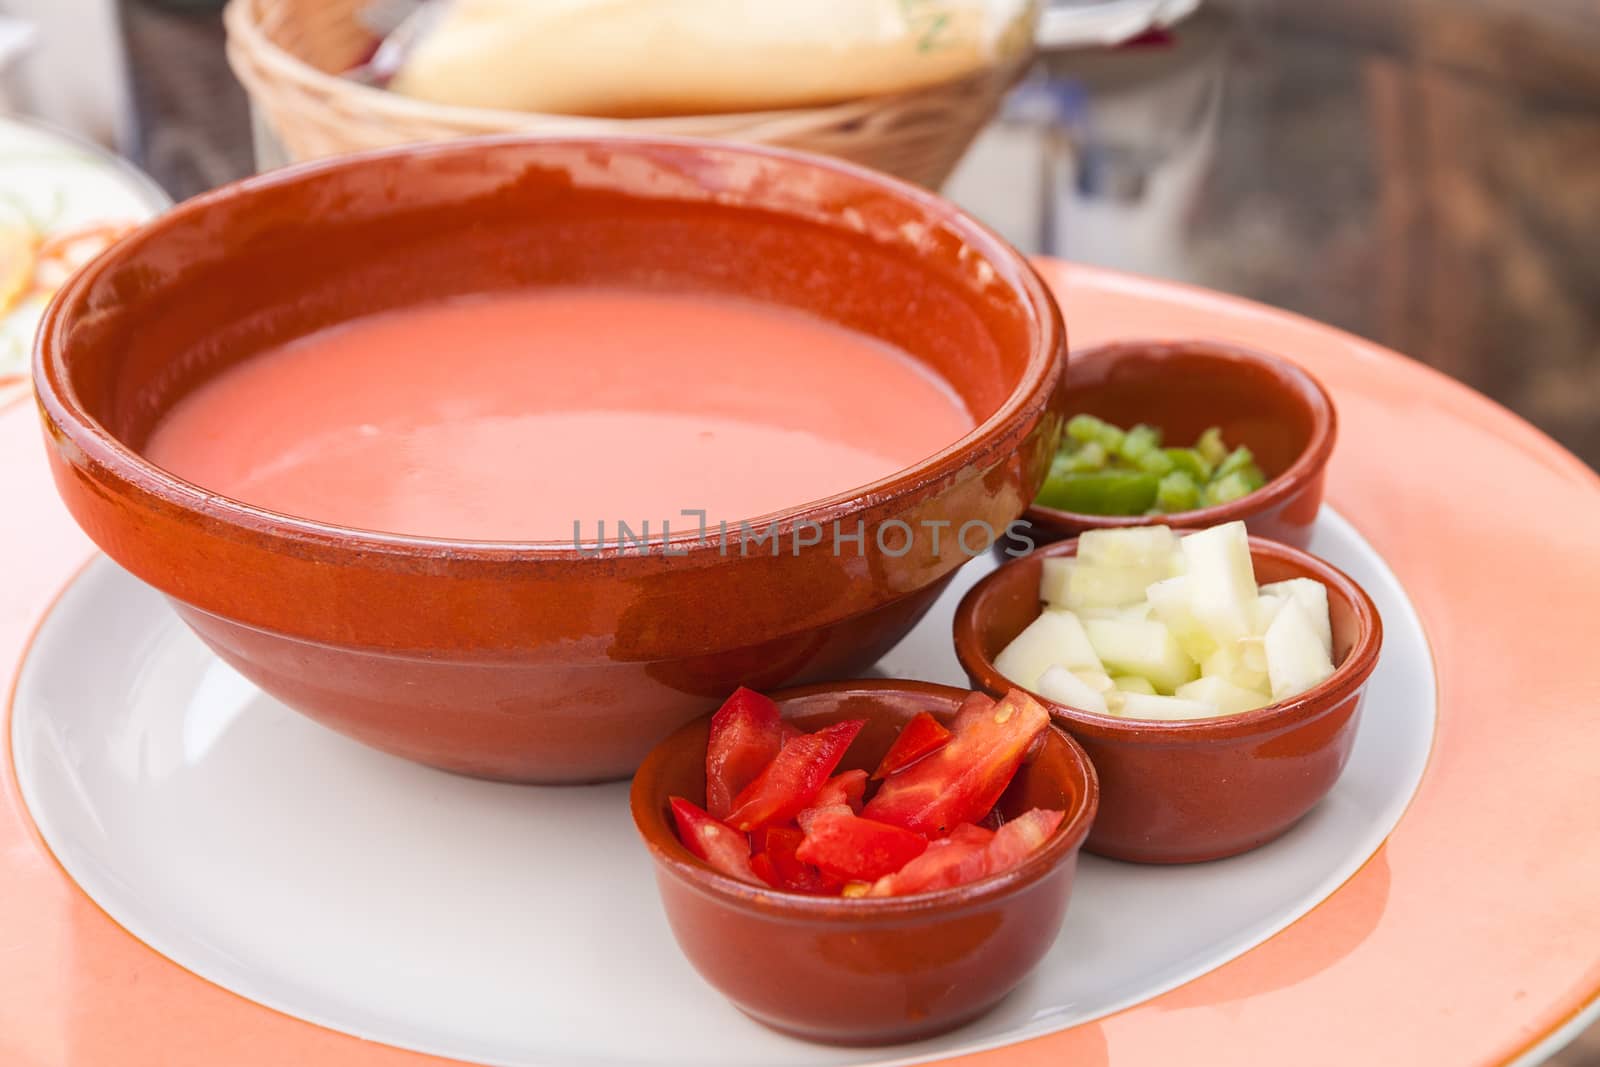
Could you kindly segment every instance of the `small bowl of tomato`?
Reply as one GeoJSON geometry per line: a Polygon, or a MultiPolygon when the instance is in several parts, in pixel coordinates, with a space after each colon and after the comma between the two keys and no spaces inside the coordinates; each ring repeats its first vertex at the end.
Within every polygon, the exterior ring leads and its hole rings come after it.
{"type": "Polygon", "coordinates": [[[1081,747],[1051,723],[1042,707],[1021,691],[1000,699],[917,681],[853,681],[784,690],[768,698],[741,689],[717,714],[688,724],[653,749],[635,776],[631,796],[633,819],[654,861],[665,914],[683,952],[705,980],[756,1021],[803,1039],[838,1044],[877,1045],[921,1039],[959,1027],[987,1012],[1031,972],[1058,936],[1080,854],[1098,805],[1097,775],[1081,747]]]}

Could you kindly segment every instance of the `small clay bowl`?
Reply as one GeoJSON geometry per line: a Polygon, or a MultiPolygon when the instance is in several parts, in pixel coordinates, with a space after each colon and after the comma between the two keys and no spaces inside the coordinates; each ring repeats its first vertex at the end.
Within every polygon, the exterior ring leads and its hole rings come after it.
{"type": "Polygon", "coordinates": [[[1238,346],[1203,340],[1123,341],[1072,352],[1068,370],[1050,406],[1065,418],[1086,412],[1126,429],[1141,422],[1161,428],[1167,446],[1191,446],[1208,427],[1220,426],[1226,444],[1249,446],[1268,481],[1262,489],[1227,504],[1150,518],[1088,515],[1035,505],[1024,513],[1034,544],[1050,543],[1093,529],[1140,526],[1157,520],[1176,529],[1198,529],[1242,519],[1252,534],[1305,548],[1323,498],[1325,471],[1336,437],[1336,413],[1328,393],[1309,373],[1282,358],[1238,346]]]}
{"type": "MultiPolygon", "coordinates": [[[[675,834],[667,802],[672,795],[703,802],[708,717],[682,727],[650,753],[634,779],[630,801],[636,826],[653,856],[664,909],[681,949],[704,978],[745,1013],[770,1027],[813,1041],[864,1046],[922,1039],[961,1026],[988,1011],[1031,972],[1054,942],[1065,914],[1079,854],[1098,806],[1096,772],[1079,745],[1053,727],[1036,757],[1020,770],[998,805],[1009,815],[1044,806],[1068,812],[1054,836],[1015,870],[957,888],[896,898],[850,899],[792,894],[751,885],[719,874],[688,853],[675,834]]],[[[840,767],[874,768],[903,724],[924,709],[947,720],[967,695],[964,690],[918,682],[857,681],[790,689],[773,695],[786,717],[808,731],[849,717],[867,720],[840,767]]]]}
{"type": "MultiPolygon", "coordinates": [[[[1301,577],[1315,578],[1328,588],[1336,670],[1328,680],[1296,697],[1239,715],[1181,722],[1137,720],[1093,713],[1039,698],[1088,753],[1101,779],[1102,808],[1085,848],[1106,857],[1144,863],[1187,863],[1227,857],[1253,849],[1283,834],[1328,793],[1346,764],[1355,736],[1361,703],[1382,643],[1382,621],[1370,597],[1341,570],[1301,550],[1253,537],[1250,544],[1257,581],[1263,584],[1301,577]]],[[[958,658],[976,687],[995,695],[1014,687],[994,667],[993,658],[1040,614],[1039,583],[1043,559],[1075,556],[1077,540],[1055,544],[1003,565],[977,583],[961,601],[954,619],[954,639],[958,658]]]]}
{"type": "MultiPolygon", "coordinates": [[[[887,177],[835,160],[752,146],[639,138],[511,136],[408,145],[276,170],[190,199],[102,255],[63,287],[46,312],[36,343],[35,381],[55,485],[78,524],[119,565],[169,598],[178,614],[223,660],[286,705],[377,749],[462,774],[550,785],[626,777],[658,739],[712,708],[738,684],[767,688],[858,675],[906,634],[985,538],[938,536],[939,529],[1004,531],[1038,491],[1060,434],[1060,419],[1048,410],[1066,351],[1060,312],[1022,255],[949,203],[887,177]],[[975,418],[973,430],[885,478],[821,499],[800,498],[721,537],[680,516],[632,516],[674,523],[673,539],[587,549],[568,541],[467,541],[359,530],[270,511],[187,482],[141,455],[157,423],[186,395],[253,354],[359,317],[465,294],[608,284],[739,298],[808,313],[899,347],[951,385],[975,418]]],[[[525,465],[530,492],[538,492],[545,467],[584,465],[583,447],[556,455],[485,455],[484,463],[525,465]]]]}

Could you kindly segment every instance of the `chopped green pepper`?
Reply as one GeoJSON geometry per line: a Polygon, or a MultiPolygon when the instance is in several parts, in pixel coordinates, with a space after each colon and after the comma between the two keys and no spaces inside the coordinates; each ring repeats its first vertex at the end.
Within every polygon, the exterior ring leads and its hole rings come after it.
{"type": "Polygon", "coordinates": [[[1242,471],[1233,471],[1208,484],[1204,491],[1203,495],[1206,506],[1213,506],[1230,502],[1249,494],[1260,486],[1251,484],[1251,480],[1242,471]]]}
{"type": "Polygon", "coordinates": [[[1166,475],[1174,469],[1175,464],[1165,451],[1160,449],[1152,449],[1138,456],[1133,463],[1141,470],[1159,475],[1166,475]]]}
{"type": "Polygon", "coordinates": [[[1219,478],[1235,472],[1255,467],[1253,454],[1249,448],[1241,445],[1232,451],[1215,470],[1215,477],[1219,478]]]}
{"type": "Polygon", "coordinates": [[[1158,485],[1155,505],[1162,513],[1168,513],[1192,510],[1200,506],[1201,496],[1201,487],[1189,473],[1181,471],[1173,471],[1162,478],[1158,485]]]}
{"type": "Polygon", "coordinates": [[[1108,452],[1116,453],[1121,449],[1125,435],[1121,429],[1090,415],[1082,414],[1071,417],[1065,430],[1069,439],[1086,444],[1095,443],[1108,452]]]}
{"type": "Polygon", "coordinates": [[[1109,458],[1105,448],[1097,441],[1091,441],[1075,451],[1059,453],[1053,464],[1053,470],[1057,467],[1066,472],[1093,471],[1104,468],[1109,458]]]}
{"type": "Polygon", "coordinates": [[[1248,446],[1227,447],[1217,426],[1205,430],[1192,448],[1162,447],[1162,431],[1156,427],[1141,423],[1125,431],[1092,415],[1080,414],[1068,420],[1066,435],[1037,500],[1041,505],[1084,514],[1109,515],[1158,515],[1229,502],[1260,488],[1266,480],[1248,446]]]}
{"type": "Polygon", "coordinates": [[[1136,461],[1146,454],[1161,448],[1161,435],[1159,430],[1144,424],[1138,424],[1126,433],[1119,453],[1122,457],[1131,461],[1136,461]]]}
{"type": "Polygon", "coordinates": [[[1211,427],[1204,431],[1194,446],[1196,451],[1214,468],[1226,458],[1228,451],[1222,440],[1220,427],[1211,427]]]}
{"type": "Polygon", "coordinates": [[[1048,479],[1037,499],[1044,506],[1083,514],[1106,515],[1134,515],[1143,513],[1154,504],[1159,482],[1159,477],[1151,473],[1131,471],[1099,471],[1074,473],[1048,479]]]}
{"type": "Polygon", "coordinates": [[[1164,453],[1173,462],[1173,469],[1189,474],[1195,481],[1202,483],[1209,481],[1213,474],[1214,467],[1198,450],[1191,448],[1166,448],[1164,453]]]}

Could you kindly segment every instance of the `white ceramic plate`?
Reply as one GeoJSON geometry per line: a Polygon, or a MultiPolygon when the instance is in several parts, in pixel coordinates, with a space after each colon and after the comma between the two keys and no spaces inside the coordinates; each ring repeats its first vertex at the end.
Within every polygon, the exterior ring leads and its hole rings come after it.
{"type": "MultiPolygon", "coordinates": [[[[298,1017],[385,1043],[496,1065],[817,1065],[903,1062],[1002,1044],[1072,1025],[1156,995],[1247,951],[1327,897],[1373,853],[1399,819],[1420,779],[1434,732],[1436,696],[1430,650],[1411,604],[1385,564],[1349,525],[1325,509],[1311,549],[1345,569],[1371,593],[1384,617],[1386,638],[1348,769],[1331,796],[1285,838],[1238,859],[1180,868],[1141,867],[1086,857],[1061,938],[1035,975],[988,1017],[940,1040],[867,1054],[807,1044],[772,1033],[743,1017],[700,980],[679,954],[660,909],[649,861],[630,824],[625,785],[541,789],[484,783],[435,772],[369,751],[284,709],[217,660],[177,621],[162,599],[102,558],[70,587],[43,625],[18,678],[12,735],[18,781],[37,826],[66,869],[111,916],[158,951],[229,990],[298,1017]]],[[[914,633],[880,664],[880,673],[962,684],[948,636],[956,600],[992,563],[971,563],[914,633]]]]}

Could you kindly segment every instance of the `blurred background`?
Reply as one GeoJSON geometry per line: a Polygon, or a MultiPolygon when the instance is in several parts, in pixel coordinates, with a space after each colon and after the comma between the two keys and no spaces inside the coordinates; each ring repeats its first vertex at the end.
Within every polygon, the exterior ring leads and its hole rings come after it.
{"type": "MultiPolygon", "coordinates": [[[[1138,31],[1138,17],[1086,29],[1073,22],[1086,11],[1129,8],[1128,0],[1078,0],[1047,11],[1039,58],[971,149],[944,190],[1026,250],[1192,282],[1292,309],[1383,343],[1468,382],[1536,423],[1593,465],[1600,464],[1600,60],[1600,5],[1588,0],[1209,0],[1165,29],[1138,31]],[[1112,48],[1094,40],[1131,33],[1135,40],[1112,48]]],[[[78,131],[130,157],[177,199],[251,172],[255,167],[249,103],[225,58],[220,4],[211,0],[0,0],[0,11],[31,24],[32,39],[7,68],[11,109],[78,131]]]]}
{"type": "MultiPolygon", "coordinates": [[[[921,107],[832,116],[816,136],[852,146],[914,123],[952,129],[968,121],[977,135],[943,190],[1026,250],[1193,283],[1285,307],[1382,343],[1464,381],[1525,416],[1593,465],[1600,464],[1600,2],[1570,0],[1058,0],[1046,10],[1032,61],[1007,74],[991,108],[979,83],[921,107]]],[[[214,0],[0,0],[0,102],[10,114],[40,119],[128,158],[178,200],[252,172],[257,165],[329,149],[328,127],[312,128],[326,85],[298,86],[267,60],[268,42],[332,71],[361,58],[323,22],[350,3],[244,1],[262,38],[234,57],[257,70],[256,109],[228,63],[222,5],[214,0]]],[[[1592,1032],[1553,1061],[1563,1067],[1600,1067],[1600,1035],[1592,1032]]],[[[963,132],[949,158],[906,154],[906,166],[937,180],[967,141],[963,132]]],[[[394,120],[409,130],[428,118],[421,111],[394,120]]]]}

